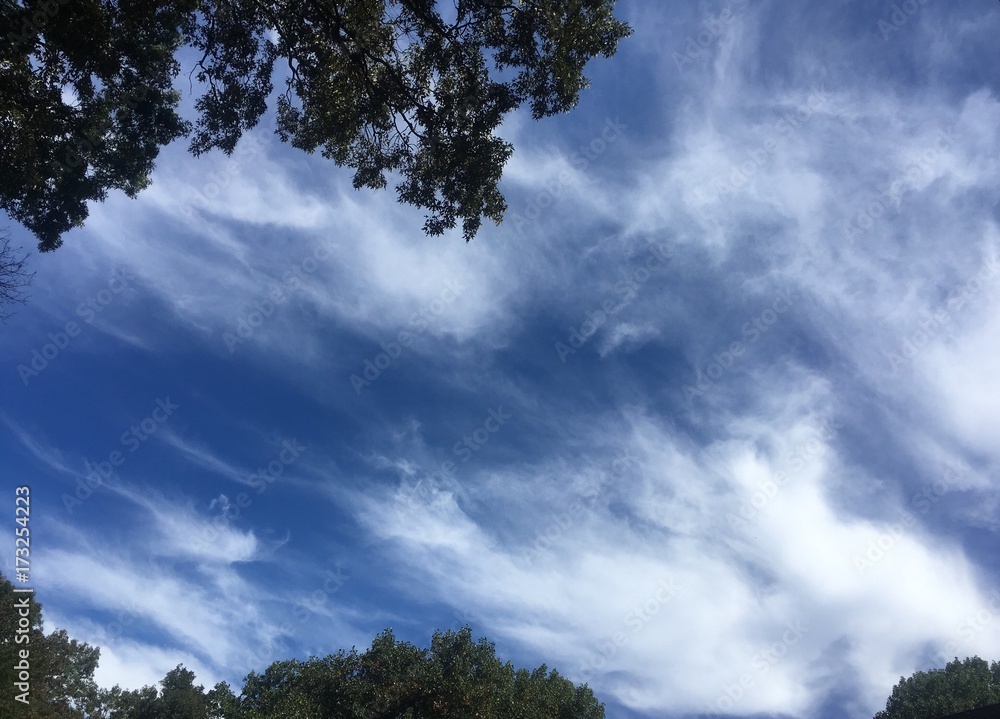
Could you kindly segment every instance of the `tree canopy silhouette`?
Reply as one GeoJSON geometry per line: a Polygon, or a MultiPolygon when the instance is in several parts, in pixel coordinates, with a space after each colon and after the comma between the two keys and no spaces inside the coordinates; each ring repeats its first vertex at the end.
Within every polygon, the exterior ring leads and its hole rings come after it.
{"type": "Polygon", "coordinates": [[[290,719],[332,718],[354,719],[466,717],[481,719],[547,719],[555,716],[564,719],[604,719],[604,709],[586,685],[577,686],[544,665],[530,672],[496,659],[493,644],[483,639],[474,643],[469,627],[457,631],[435,632],[428,650],[395,639],[390,629],[375,638],[370,649],[360,655],[356,650],[303,661],[275,662],[262,674],[251,673],[246,679],[236,712],[224,719],[269,719],[280,716],[290,719]]]}
{"type": "Polygon", "coordinates": [[[429,649],[396,640],[390,628],[379,634],[363,654],[354,649],[305,660],[274,661],[263,673],[250,671],[238,696],[224,681],[207,691],[195,682],[195,673],[179,665],[168,672],[158,687],[147,686],[137,690],[99,689],[93,680],[100,649],[69,639],[64,631],[42,634],[41,605],[14,592],[12,584],[0,573],[0,678],[7,688],[0,703],[0,716],[48,719],[439,719],[446,717],[457,719],[604,719],[604,708],[586,684],[578,686],[543,665],[529,672],[497,659],[493,644],[484,639],[474,642],[470,628],[434,633],[429,649]],[[17,699],[18,650],[29,649],[30,689],[23,689],[25,702],[17,699]],[[29,606],[30,642],[16,642],[21,610],[16,602],[29,606]]]}
{"type": "Polygon", "coordinates": [[[167,673],[158,691],[154,686],[125,692],[118,687],[102,692],[98,715],[110,719],[436,719],[447,717],[475,719],[604,719],[604,708],[586,685],[577,686],[544,665],[530,672],[497,660],[493,645],[484,639],[474,643],[468,626],[458,631],[435,632],[428,650],[395,639],[390,629],[376,637],[370,649],[360,654],[354,649],[305,660],[274,661],[263,673],[249,672],[240,695],[235,695],[224,681],[209,691],[195,684],[194,673],[179,666],[167,673]]]}
{"type": "Polygon", "coordinates": [[[887,701],[886,708],[876,714],[874,719],[939,719],[948,715],[993,704],[1000,703],[1000,662],[995,661],[991,664],[977,656],[960,661],[956,658],[942,669],[917,672],[907,679],[900,678],[887,701]]]}
{"type": "Polygon", "coordinates": [[[0,697],[0,716],[22,719],[80,719],[96,710],[99,703],[99,690],[93,678],[99,659],[99,649],[70,638],[64,630],[57,630],[47,635],[43,632],[42,607],[31,595],[15,593],[10,581],[0,573],[0,683],[3,687],[0,697]],[[24,667],[28,667],[29,680],[26,687],[21,677],[24,667]]]}
{"type": "Polygon", "coordinates": [[[276,96],[276,131],[281,140],[354,169],[354,187],[386,188],[388,173],[398,173],[397,199],[426,210],[425,232],[437,235],[461,222],[466,241],[474,237],[484,217],[499,223],[507,206],[497,186],[513,147],[494,133],[506,114],[527,102],[535,119],[571,110],[588,83],[582,69],[596,55],[610,57],[632,29],[612,16],[615,0],[459,0],[441,5],[431,0],[145,0],[0,0],[0,29],[7,40],[0,52],[0,148],[9,162],[0,179],[0,207],[36,234],[43,252],[59,247],[63,233],[85,221],[88,201],[103,200],[111,188],[133,196],[147,186],[160,147],[193,131],[190,149],[195,155],[217,148],[231,154],[242,134],[256,126],[269,105],[275,76],[282,75],[285,89],[276,96]],[[186,46],[196,51],[195,72],[205,91],[196,101],[198,116],[192,125],[177,114],[180,93],[172,87],[181,66],[175,56],[186,46]]]}

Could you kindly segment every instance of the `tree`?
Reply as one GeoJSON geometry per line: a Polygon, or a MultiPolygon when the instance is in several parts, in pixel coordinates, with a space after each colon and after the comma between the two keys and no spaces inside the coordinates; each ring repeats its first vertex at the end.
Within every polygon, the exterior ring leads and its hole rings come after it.
{"type": "Polygon", "coordinates": [[[26,266],[27,255],[19,255],[20,248],[14,249],[10,246],[10,237],[5,233],[0,233],[0,322],[5,322],[13,313],[6,307],[17,303],[24,304],[26,300],[25,289],[30,283],[35,273],[27,273],[26,266]]]}
{"type": "Polygon", "coordinates": [[[42,606],[29,594],[15,593],[12,583],[0,573],[0,683],[3,687],[0,715],[22,719],[81,719],[92,712],[97,705],[98,689],[93,679],[99,658],[99,649],[69,638],[65,631],[60,630],[46,636],[42,630],[42,606]],[[17,667],[22,660],[27,662],[30,674],[28,703],[18,701],[16,697],[24,694],[17,686],[20,671],[17,667]],[[27,649],[27,656],[20,653],[27,649]]]}
{"type": "Polygon", "coordinates": [[[195,682],[195,674],[180,665],[167,672],[158,689],[149,685],[138,690],[98,689],[92,678],[99,660],[99,649],[71,640],[62,630],[46,636],[41,632],[41,606],[30,599],[24,623],[15,604],[23,595],[14,593],[12,584],[0,573],[0,683],[7,688],[0,700],[0,717],[28,719],[604,719],[604,708],[586,684],[578,686],[543,665],[529,672],[498,660],[493,644],[484,639],[473,642],[470,627],[434,634],[427,650],[396,640],[390,628],[375,638],[369,650],[359,654],[356,648],[306,660],[275,661],[261,674],[250,672],[238,697],[224,681],[208,692],[195,682]],[[30,704],[19,703],[9,688],[16,687],[18,650],[30,647],[30,704]],[[15,639],[22,624],[31,641],[26,644],[15,639]]]}
{"type": "Polygon", "coordinates": [[[355,649],[305,661],[275,662],[262,674],[251,673],[246,679],[238,711],[225,719],[342,719],[437,718],[476,719],[604,719],[604,709],[586,685],[577,687],[543,665],[534,671],[518,670],[496,658],[493,645],[484,639],[474,643],[468,626],[456,632],[435,633],[429,649],[422,650],[411,644],[396,641],[390,629],[377,636],[369,650],[359,655],[355,649]]]}
{"type": "Polygon", "coordinates": [[[160,147],[191,130],[175,111],[181,95],[171,86],[180,66],[173,57],[184,39],[180,28],[196,7],[197,0],[115,2],[103,0],[0,0],[0,67],[0,151],[6,162],[0,177],[0,207],[35,234],[42,252],[60,246],[62,233],[81,225],[88,214],[87,201],[104,200],[110,189],[121,189],[131,198],[150,184],[149,176],[160,147]]]}
{"type": "Polygon", "coordinates": [[[117,686],[103,693],[101,698],[102,716],[106,719],[217,719],[233,715],[237,700],[227,683],[221,683],[207,693],[201,685],[195,686],[195,673],[179,665],[167,673],[160,683],[161,690],[148,686],[132,691],[123,691],[117,686]]]}
{"type": "Polygon", "coordinates": [[[276,99],[278,137],[354,170],[354,188],[385,189],[388,173],[398,173],[397,199],[427,210],[424,232],[438,235],[461,220],[466,241],[474,237],[484,217],[499,223],[507,206],[497,186],[513,147],[495,134],[504,116],[527,101],[535,119],[571,110],[588,83],[582,70],[597,54],[609,58],[632,29],[612,17],[615,0],[458,0],[448,18],[432,0],[141,0],[125,3],[103,0],[1,0],[0,27],[11,41],[0,55],[6,68],[0,89],[0,144],[12,167],[0,182],[0,206],[37,235],[42,252],[58,248],[63,233],[87,218],[87,200],[103,200],[112,187],[133,196],[147,185],[159,148],[193,129],[175,114],[179,96],[170,83],[180,70],[173,54],[186,45],[200,53],[194,69],[206,92],[195,102],[198,115],[190,148],[196,156],[217,147],[230,155],[243,133],[257,125],[269,102],[279,59],[286,89],[276,99]]]}
{"type": "Polygon", "coordinates": [[[960,661],[956,658],[942,669],[917,672],[907,679],[900,678],[900,682],[894,687],[885,709],[875,714],[875,719],[939,719],[951,714],[1000,702],[1000,661],[990,664],[977,656],[960,661]]]}

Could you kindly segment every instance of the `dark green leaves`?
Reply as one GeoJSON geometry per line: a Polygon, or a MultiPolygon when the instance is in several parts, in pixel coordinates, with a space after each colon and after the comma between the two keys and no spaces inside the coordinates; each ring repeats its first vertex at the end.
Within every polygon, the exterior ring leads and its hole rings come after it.
{"type": "Polygon", "coordinates": [[[994,661],[991,665],[977,656],[960,661],[956,659],[947,664],[945,668],[918,672],[907,679],[903,679],[894,687],[884,710],[877,713],[874,719],[937,719],[951,714],[1000,702],[1000,662],[994,661]]]}
{"type": "Polygon", "coordinates": [[[99,649],[69,638],[65,631],[57,630],[46,636],[42,630],[41,606],[30,593],[14,593],[14,586],[0,574],[0,682],[4,687],[0,700],[0,716],[28,719],[80,719],[98,705],[98,689],[93,678],[100,654],[99,649]],[[20,680],[17,666],[24,658],[22,650],[27,650],[27,661],[30,671],[28,703],[19,702],[14,698],[25,691],[14,684],[20,680]],[[21,623],[23,611],[27,612],[25,625],[21,623]],[[20,605],[26,602],[24,610],[20,605]]]}
{"type": "Polygon", "coordinates": [[[171,85],[179,70],[173,55],[185,44],[197,51],[194,72],[204,87],[190,149],[195,155],[217,148],[231,154],[243,133],[256,125],[267,108],[275,72],[284,76],[285,88],[277,100],[277,135],[294,146],[354,169],[355,188],[384,189],[393,174],[399,199],[428,211],[424,231],[437,235],[461,222],[466,241],[474,237],[484,217],[499,223],[507,206],[497,186],[513,148],[494,134],[506,114],[528,101],[535,119],[574,108],[587,81],[582,70],[591,57],[612,55],[631,30],[611,16],[615,0],[460,1],[455,18],[447,21],[430,0],[166,0],[30,0],[22,3],[0,0],[0,32],[9,39],[0,55],[0,149],[10,161],[0,180],[0,206],[37,235],[42,251],[58,248],[63,233],[86,220],[88,201],[103,200],[111,188],[133,195],[147,186],[159,148],[192,129],[176,113],[179,97],[171,85]]]}
{"type": "Polygon", "coordinates": [[[411,644],[397,641],[389,629],[377,637],[369,650],[360,655],[354,650],[305,661],[276,662],[263,673],[247,676],[239,714],[226,719],[424,719],[451,717],[464,719],[604,719],[604,709],[587,686],[578,687],[542,666],[532,672],[517,670],[496,658],[493,645],[485,640],[473,642],[469,628],[455,632],[435,633],[429,649],[420,649],[411,644]]]}
{"type": "Polygon", "coordinates": [[[159,148],[189,131],[175,111],[179,96],[171,85],[178,68],[173,56],[181,43],[180,22],[192,12],[195,0],[179,0],[166,7],[150,1],[117,4],[98,0],[31,0],[18,5],[7,0],[0,15],[0,32],[6,39],[0,52],[0,149],[7,162],[0,177],[0,206],[37,235],[41,251],[58,248],[63,232],[82,224],[88,213],[87,201],[103,200],[110,189],[121,189],[131,197],[147,186],[159,148]]]}
{"type": "MultiPolygon", "coordinates": [[[[32,601],[27,622],[31,629],[31,709],[14,714],[12,691],[5,692],[4,716],[92,719],[604,719],[604,709],[587,686],[577,686],[543,666],[529,672],[497,659],[493,644],[484,639],[474,643],[470,628],[433,634],[429,649],[396,640],[390,629],[378,636],[363,654],[354,649],[307,660],[274,661],[263,673],[250,672],[238,697],[224,682],[207,691],[195,682],[195,674],[180,665],[168,672],[157,688],[99,690],[92,679],[99,659],[99,649],[72,640],[62,631],[42,635],[40,606],[32,601]]],[[[0,574],[0,678],[13,687],[16,660],[15,638],[19,619],[12,585],[0,574]]]]}

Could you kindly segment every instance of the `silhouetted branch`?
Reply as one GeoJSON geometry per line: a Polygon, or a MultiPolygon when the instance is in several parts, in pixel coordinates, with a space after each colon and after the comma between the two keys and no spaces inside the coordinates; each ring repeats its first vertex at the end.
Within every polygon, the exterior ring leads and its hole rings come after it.
{"type": "Polygon", "coordinates": [[[21,248],[14,249],[10,246],[10,236],[5,233],[0,236],[0,322],[5,322],[14,313],[7,308],[13,304],[24,304],[28,298],[25,289],[30,284],[34,274],[26,271],[27,254],[19,255],[21,248]]]}

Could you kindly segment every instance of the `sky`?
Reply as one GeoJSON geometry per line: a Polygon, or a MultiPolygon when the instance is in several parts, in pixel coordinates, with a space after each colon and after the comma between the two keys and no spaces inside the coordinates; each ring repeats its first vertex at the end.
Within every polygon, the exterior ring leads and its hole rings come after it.
{"type": "Polygon", "coordinates": [[[614,58],[588,64],[589,87],[572,113],[536,122],[519,110],[500,129],[516,148],[501,182],[509,213],[466,245],[459,231],[424,237],[422,211],[396,203],[394,192],[354,191],[350,171],[282,144],[266,126],[250,132],[230,159],[218,152],[194,159],[180,141],[161,152],[151,187],[132,200],[115,191],[54,253],[39,255],[29,232],[9,221],[13,241],[30,249],[31,298],[0,330],[0,450],[4,495],[31,486],[32,581],[47,625],[102,648],[97,682],[137,689],[182,663],[207,687],[281,660],[365,647],[388,626],[399,639],[427,647],[434,631],[469,626],[518,667],[547,666],[592,687],[611,718],[770,717],[872,717],[900,677],[973,655],[1000,660],[1000,377],[1000,164],[1000,6],[983,0],[658,2],[622,0],[615,14],[635,29],[614,58]]]}

